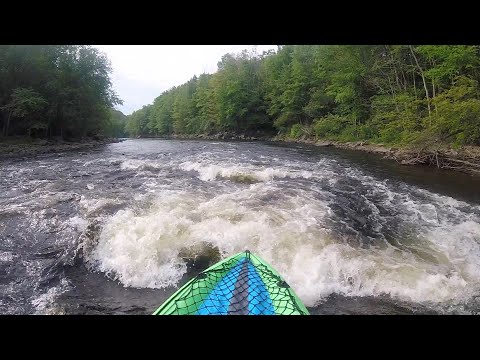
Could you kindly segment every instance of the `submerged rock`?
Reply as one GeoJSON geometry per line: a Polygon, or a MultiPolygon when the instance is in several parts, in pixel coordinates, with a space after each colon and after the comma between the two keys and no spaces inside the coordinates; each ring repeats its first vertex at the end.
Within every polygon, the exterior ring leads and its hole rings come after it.
{"type": "Polygon", "coordinates": [[[244,174],[237,174],[229,177],[229,179],[235,182],[240,183],[249,184],[258,183],[259,181],[254,177],[250,175],[244,174]]]}
{"type": "Polygon", "coordinates": [[[201,271],[216,263],[221,259],[221,255],[219,249],[215,246],[210,243],[206,242],[202,242],[193,245],[189,247],[185,247],[180,250],[179,255],[186,263],[188,268],[192,271],[201,271]]]}

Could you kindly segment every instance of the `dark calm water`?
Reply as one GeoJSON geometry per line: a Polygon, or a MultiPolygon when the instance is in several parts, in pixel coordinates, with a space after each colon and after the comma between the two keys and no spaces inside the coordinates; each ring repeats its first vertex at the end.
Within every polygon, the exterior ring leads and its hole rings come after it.
{"type": "Polygon", "coordinates": [[[480,306],[480,179],[457,173],[441,172],[426,168],[404,167],[365,153],[306,146],[237,142],[155,140],[149,139],[112,144],[88,153],[66,153],[21,160],[0,160],[0,314],[150,314],[181,285],[199,271],[222,258],[247,249],[261,256],[281,273],[313,314],[476,314],[480,306]]]}

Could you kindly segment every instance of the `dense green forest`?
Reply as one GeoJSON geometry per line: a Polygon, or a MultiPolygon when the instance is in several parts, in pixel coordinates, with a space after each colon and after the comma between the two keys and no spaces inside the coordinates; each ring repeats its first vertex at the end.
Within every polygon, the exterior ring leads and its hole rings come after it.
{"type": "Polygon", "coordinates": [[[369,45],[361,46],[339,45],[295,46],[278,46],[278,50],[258,54],[245,51],[237,55],[225,54],[219,63],[217,73],[195,76],[185,84],[169,89],[156,98],[153,104],[148,105],[128,116],[126,130],[130,136],[149,136],[230,133],[240,134],[257,133],[273,133],[292,138],[308,137],[345,141],[368,140],[374,142],[402,144],[425,141],[458,144],[480,144],[480,46],[435,45],[369,45]]]}
{"type": "Polygon", "coordinates": [[[15,135],[29,135],[37,137],[46,137],[59,136],[63,138],[79,138],[99,135],[122,136],[125,119],[112,106],[123,103],[112,89],[112,84],[110,78],[111,66],[106,56],[97,49],[90,46],[80,45],[0,45],[0,137],[15,135]]]}
{"type": "Polygon", "coordinates": [[[105,124],[104,128],[104,132],[110,136],[117,138],[123,138],[128,136],[125,130],[127,120],[127,116],[120,111],[115,109],[110,109],[110,118],[105,124]]]}

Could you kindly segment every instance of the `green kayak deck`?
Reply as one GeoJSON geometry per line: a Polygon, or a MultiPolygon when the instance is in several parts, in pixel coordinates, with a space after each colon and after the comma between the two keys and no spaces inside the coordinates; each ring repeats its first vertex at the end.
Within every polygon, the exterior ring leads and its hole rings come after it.
{"type": "Polygon", "coordinates": [[[299,298],[277,271],[260,258],[247,250],[229,257],[219,262],[203,271],[184,285],[169,298],[155,311],[153,315],[309,315],[308,311],[299,298]]]}

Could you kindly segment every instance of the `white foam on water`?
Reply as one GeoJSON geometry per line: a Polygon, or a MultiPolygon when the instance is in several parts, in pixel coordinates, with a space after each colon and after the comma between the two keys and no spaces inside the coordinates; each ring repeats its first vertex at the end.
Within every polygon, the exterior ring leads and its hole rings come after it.
{"type": "Polygon", "coordinates": [[[164,167],[165,166],[165,162],[147,160],[127,159],[129,160],[122,161],[120,165],[121,170],[137,170],[160,169],[164,167]]]}
{"type": "Polygon", "coordinates": [[[155,212],[141,216],[135,216],[132,210],[121,210],[105,224],[100,237],[99,242],[93,253],[89,256],[90,260],[98,264],[98,269],[107,273],[115,272],[114,276],[126,286],[141,287],[164,287],[177,284],[185,270],[185,266],[178,257],[178,249],[176,245],[181,239],[182,225],[186,219],[177,219],[172,214],[155,212]]]}
{"type": "Polygon", "coordinates": [[[307,306],[312,306],[322,298],[332,293],[338,293],[350,296],[369,296],[388,295],[409,301],[420,302],[442,302],[453,299],[467,287],[467,281],[458,274],[454,273],[450,274],[439,272],[437,267],[414,256],[405,252],[394,252],[389,254],[385,251],[366,250],[352,247],[342,244],[332,244],[320,249],[314,249],[307,247],[301,247],[294,256],[291,264],[287,267],[281,263],[276,267],[289,273],[286,277],[291,278],[291,284],[307,306]]]}
{"type": "Polygon", "coordinates": [[[12,262],[15,257],[16,257],[12,252],[6,251],[0,251],[0,261],[3,262],[12,262]]]}
{"type": "Polygon", "coordinates": [[[98,159],[95,159],[84,162],[82,166],[85,167],[91,167],[92,165],[105,164],[109,162],[109,159],[100,158],[96,158],[98,159]]]}
{"type": "MultiPolygon", "coordinates": [[[[431,197],[433,205],[406,197],[383,184],[386,202],[397,200],[397,207],[404,209],[406,221],[420,221],[425,230],[411,247],[402,250],[391,246],[380,248],[368,248],[354,247],[344,243],[333,234],[324,221],[330,212],[328,203],[313,197],[311,193],[296,188],[296,195],[281,196],[284,189],[274,187],[276,183],[262,182],[234,191],[217,195],[209,198],[199,193],[160,190],[151,200],[151,205],[139,213],[129,209],[120,211],[106,221],[97,246],[89,256],[89,262],[98,269],[117,279],[126,286],[158,288],[177,285],[186,271],[186,265],[179,256],[182,250],[206,242],[218,248],[223,257],[248,249],[263,258],[281,273],[307,306],[313,306],[331,293],[338,293],[350,296],[368,296],[387,295],[407,301],[440,304],[461,302],[480,286],[480,224],[479,219],[454,208],[469,205],[444,197],[431,197]],[[451,214],[455,214],[456,226],[438,214],[438,209],[446,205],[454,207],[451,214]],[[271,202],[262,200],[270,196],[279,198],[271,202]]],[[[225,168],[184,163],[183,170],[197,170],[204,181],[211,181],[219,175],[228,176],[246,168],[225,168]]],[[[262,178],[261,171],[252,171],[247,174],[262,178]]],[[[287,176],[298,173],[287,173],[277,169],[276,174],[287,176]]],[[[145,201],[145,196],[137,196],[137,201],[145,201]]]]}
{"type": "Polygon", "coordinates": [[[73,216],[75,217],[71,217],[68,221],[68,224],[72,227],[78,232],[80,233],[84,232],[87,228],[89,224],[89,222],[85,219],[79,216],[73,216]]]}
{"type": "MultiPolygon", "coordinates": [[[[205,242],[219,249],[223,258],[247,249],[263,258],[281,273],[307,306],[313,306],[334,292],[348,296],[375,296],[386,295],[402,300],[453,307],[466,303],[480,292],[480,207],[401,183],[377,180],[356,169],[331,166],[337,161],[330,159],[309,164],[268,156],[258,155],[262,162],[251,162],[248,156],[236,153],[233,145],[227,144],[232,150],[230,159],[207,152],[179,159],[137,160],[122,157],[98,159],[85,162],[84,166],[98,165],[135,172],[137,176],[148,175],[141,187],[131,195],[133,206],[108,217],[102,217],[103,227],[91,251],[84,254],[89,265],[120,281],[125,286],[145,288],[161,288],[177,285],[187,270],[183,257],[186,249],[201,252],[205,242]],[[310,186],[308,180],[326,180],[321,183],[333,185],[346,177],[358,181],[369,189],[361,195],[380,231],[387,218],[378,208],[393,209],[402,226],[414,229],[413,239],[398,238],[401,248],[391,245],[363,248],[338,236],[327,221],[334,214],[329,207],[329,202],[335,203],[335,194],[327,192],[318,196],[316,184],[311,190],[301,190],[292,179],[301,179],[305,187],[310,186]],[[161,169],[191,171],[206,184],[189,184],[188,179],[158,179],[157,175],[161,169]],[[211,187],[218,179],[232,179],[236,176],[248,176],[259,183],[237,187],[219,184],[218,191],[211,194],[211,187]],[[275,179],[284,179],[282,187],[275,179]]],[[[76,238],[78,233],[85,232],[93,217],[98,218],[101,210],[121,200],[93,197],[99,185],[83,183],[85,191],[82,197],[72,192],[50,192],[52,180],[25,180],[23,185],[35,190],[2,203],[0,214],[21,213],[29,222],[26,228],[36,234],[62,228],[66,222],[55,215],[56,205],[79,199],[81,212],[67,220],[67,228],[58,233],[58,241],[68,243],[68,237],[76,238]]],[[[38,313],[49,313],[58,295],[69,288],[65,278],[61,284],[35,297],[32,302],[38,313]]],[[[38,279],[45,264],[39,260],[28,260],[25,264],[28,275],[25,279],[38,279]]],[[[21,176],[29,176],[34,167],[12,168],[5,177],[11,180],[21,176]]],[[[4,250],[0,255],[0,262],[17,261],[18,255],[4,250]]],[[[45,163],[53,172],[57,168],[49,162],[45,163]]],[[[339,185],[349,184],[347,179],[339,185]]]]}
{"type": "Polygon", "coordinates": [[[121,204],[122,202],[120,200],[116,199],[101,198],[97,199],[92,199],[88,198],[84,195],[82,195],[80,199],[79,203],[81,207],[87,216],[89,216],[99,211],[103,208],[107,207],[111,205],[121,204]]]}
{"type": "MultiPolygon", "coordinates": [[[[141,175],[149,170],[176,169],[195,172],[202,181],[211,183],[220,179],[233,179],[237,176],[250,177],[259,183],[237,187],[219,185],[218,192],[212,193],[194,186],[180,186],[186,179],[176,179],[174,183],[160,181],[150,175],[143,185],[144,193],[140,191],[132,195],[133,206],[104,219],[98,242],[91,251],[83,255],[90,266],[121,282],[125,286],[143,288],[163,288],[177,285],[187,270],[183,254],[187,248],[200,252],[204,243],[218,248],[223,258],[247,249],[263,258],[280,272],[307,306],[313,306],[334,292],[348,296],[390,296],[401,300],[432,304],[454,305],[466,300],[480,288],[480,219],[472,210],[478,207],[408,185],[381,181],[352,168],[332,168],[334,160],[322,159],[308,167],[303,164],[262,156],[267,161],[255,165],[246,158],[239,163],[232,159],[218,159],[214,153],[203,153],[178,160],[150,160],[122,159],[110,164],[141,175]],[[320,179],[331,186],[344,177],[350,177],[367,186],[367,192],[360,194],[379,232],[386,221],[385,216],[379,209],[380,205],[395,212],[402,226],[414,228],[415,239],[398,238],[401,248],[391,245],[367,247],[353,246],[335,233],[327,221],[334,215],[328,202],[336,203],[333,192],[318,195],[319,189],[303,190],[294,186],[277,186],[275,179],[320,179]]],[[[79,203],[87,217],[96,216],[96,212],[116,201],[111,199],[93,199],[84,194],[79,203]]],[[[79,231],[85,231],[88,224],[83,218],[70,218],[70,225],[79,231]]]]}
{"type": "Polygon", "coordinates": [[[440,252],[446,256],[450,264],[470,283],[478,283],[480,278],[480,223],[477,221],[467,220],[456,225],[444,226],[433,229],[425,235],[440,252]]]}
{"type": "Polygon", "coordinates": [[[304,178],[308,179],[312,177],[312,172],[303,170],[301,171],[297,171],[279,168],[265,167],[254,167],[243,165],[226,164],[222,165],[205,163],[196,161],[187,161],[179,165],[181,169],[187,171],[198,171],[200,180],[207,181],[216,180],[218,177],[223,178],[229,178],[242,175],[244,176],[248,176],[258,181],[270,181],[276,178],[283,178],[287,177],[292,178],[304,178]]]}
{"type": "Polygon", "coordinates": [[[46,292],[38,296],[31,300],[31,304],[35,307],[35,314],[40,315],[55,313],[55,314],[59,314],[59,312],[55,310],[55,302],[58,297],[59,296],[72,288],[64,277],[58,286],[53,287],[49,288],[46,292]]]}

